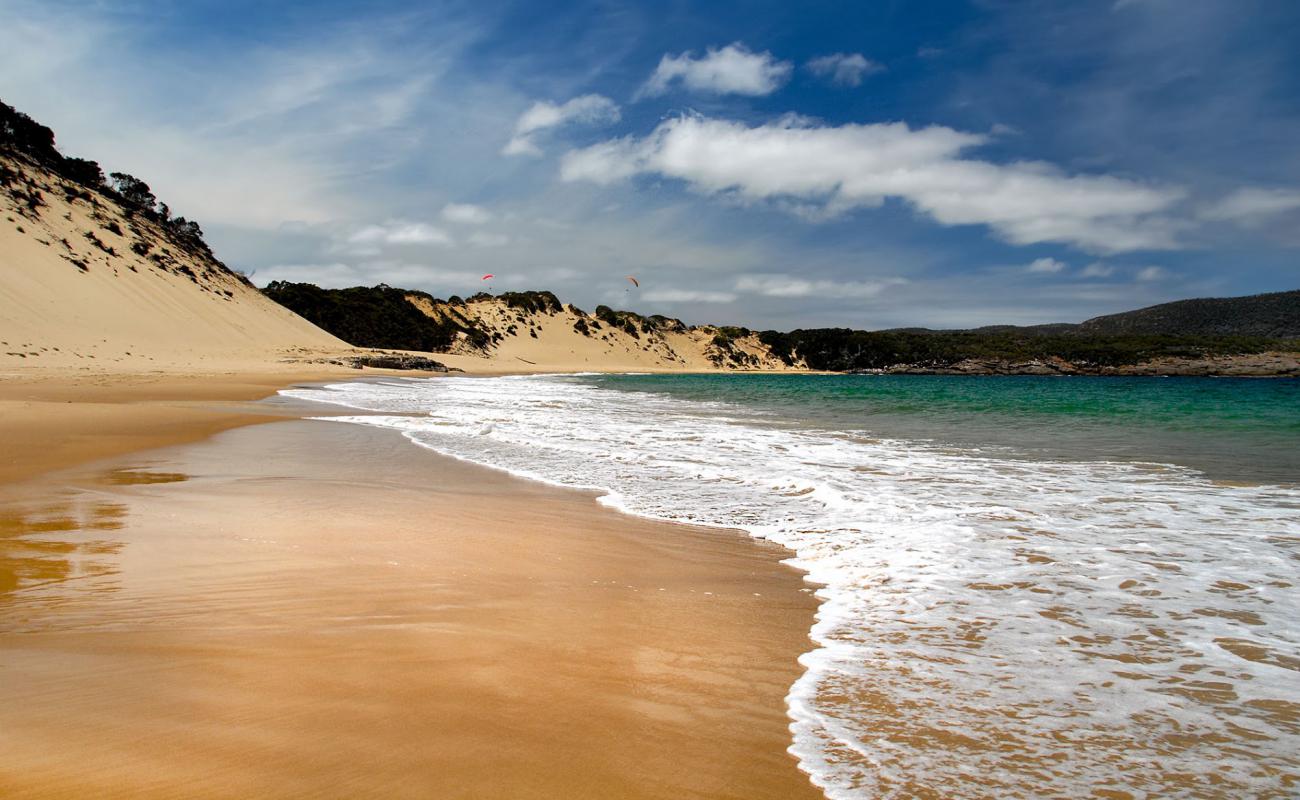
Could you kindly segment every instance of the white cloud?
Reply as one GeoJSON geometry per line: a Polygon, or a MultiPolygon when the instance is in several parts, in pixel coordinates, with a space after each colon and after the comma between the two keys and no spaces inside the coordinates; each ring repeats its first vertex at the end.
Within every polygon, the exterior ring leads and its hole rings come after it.
{"type": "Polygon", "coordinates": [[[860,53],[835,53],[810,60],[806,66],[814,74],[827,79],[835,85],[855,87],[860,86],[866,76],[884,70],[883,66],[868,59],[860,53]]]}
{"type": "Polygon", "coordinates": [[[461,224],[478,225],[486,223],[492,219],[492,214],[486,209],[477,205],[469,204],[447,203],[441,211],[442,218],[449,222],[461,224]]]}
{"type": "Polygon", "coordinates": [[[1248,227],[1259,224],[1280,214],[1300,208],[1300,190],[1250,187],[1238,190],[1201,212],[1201,217],[1208,220],[1231,222],[1248,227]]]}
{"type": "Polygon", "coordinates": [[[1062,272],[1067,266],[1064,262],[1047,257],[1037,259],[1032,262],[1025,268],[1028,273],[1053,274],[1062,272]]]}
{"type": "Polygon", "coordinates": [[[740,277],[734,286],[738,292],[785,298],[820,296],[863,299],[877,296],[888,287],[907,282],[899,278],[890,278],[879,281],[848,281],[810,280],[782,274],[760,274],[740,277]]]}
{"type": "Polygon", "coordinates": [[[1095,262],[1088,265],[1080,272],[1080,276],[1084,278],[1102,278],[1111,276],[1115,271],[1114,267],[1101,262],[1095,262]]]}
{"type": "Polygon", "coordinates": [[[616,123],[621,117],[619,106],[608,98],[597,94],[587,94],[572,99],[562,104],[545,101],[537,101],[518,118],[512,137],[502,150],[503,155],[541,155],[541,148],[535,143],[536,135],[543,131],[569,124],[582,124],[589,125],[616,123]]]}
{"type": "Polygon", "coordinates": [[[668,92],[673,85],[679,82],[689,90],[719,94],[737,94],[751,96],[770,95],[787,81],[794,67],[788,62],[778,61],[768,52],[754,53],[740,42],[721,48],[709,48],[703,57],[696,59],[690,51],[675,56],[665,54],[654,72],[636,93],[635,98],[658,96],[668,92]]]}
{"type": "Polygon", "coordinates": [[[735,294],[730,292],[670,289],[655,289],[640,295],[644,300],[656,302],[705,303],[716,304],[724,304],[734,302],[736,298],[735,294]]]}
{"type": "Polygon", "coordinates": [[[1157,215],[1168,210],[1185,193],[1109,176],[1070,176],[1043,162],[994,163],[961,157],[963,151],[986,141],[986,137],[937,126],[915,129],[899,123],[817,127],[790,117],[752,128],[737,122],[690,116],[664,121],[648,137],[611,140],[565,154],[561,168],[562,179],[607,184],[643,173],[681,179],[703,194],[725,194],[749,201],[778,200],[820,205],[829,215],[856,208],[880,206],[887,198],[899,198],[943,225],[987,224],[1003,239],[1018,245],[1058,241],[1101,253],[1176,247],[1177,222],[1157,215]]]}
{"type": "Polygon", "coordinates": [[[1163,268],[1158,266],[1149,266],[1139,270],[1136,274],[1136,279],[1140,281],[1147,282],[1160,280],[1169,277],[1169,272],[1163,268]]]}

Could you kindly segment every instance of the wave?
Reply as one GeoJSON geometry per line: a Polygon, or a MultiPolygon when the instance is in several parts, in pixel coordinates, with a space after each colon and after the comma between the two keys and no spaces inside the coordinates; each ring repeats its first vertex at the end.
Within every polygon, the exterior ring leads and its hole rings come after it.
{"type": "Polygon", "coordinates": [[[1286,796],[1300,768],[1300,593],[1293,582],[1300,551],[1300,490],[1274,486],[1227,486],[1173,465],[1029,460],[873,436],[869,431],[816,429],[739,405],[601,388],[574,377],[514,376],[348,383],[281,393],[373,413],[325,419],[397,429],[413,442],[441,453],[556,485],[602,490],[599,502],[625,512],[657,519],[740,529],[787,546],[823,600],[811,636],[817,647],[799,659],[807,670],[788,694],[793,753],[814,783],[833,798],[916,795],[1034,797],[1107,791],[1134,796],[1286,796]]]}

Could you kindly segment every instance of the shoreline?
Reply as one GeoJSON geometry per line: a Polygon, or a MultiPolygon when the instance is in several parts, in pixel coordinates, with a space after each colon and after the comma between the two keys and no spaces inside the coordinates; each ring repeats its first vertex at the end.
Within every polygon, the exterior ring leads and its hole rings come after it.
{"type": "MultiPolygon", "coordinates": [[[[267,423],[297,415],[260,403],[285,388],[302,383],[362,381],[389,378],[445,378],[449,373],[369,368],[362,370],[316,362],[281,365],[266,361],[246,361],[223,368],[81,372],[58,368],[40,368],[0,373],[0,440],[6,444],[0,463],[0,487],[102,459],[125,456],[133,452],[199,441],[231,428],[267,423]]],[[[536,370],[504,368],[487,360],[434,353],[440,361],[461,370],[460,377],[492,377],[549,373],[536,370]]]]}
{"type": "MultiPolygon", "coordinates": [[[[244,396],[284,376],[225,383],[221,402],[190,400],[185,386],[162,380],[127,415],[171,406],[224,431],[187,430],[194,441],[126,452],[133,437],[118,439],[119,453],[0,487],[1,553],[17,586],[0,588],[8,624],[0,624],[0,740],[8,755],[0,773],[0,793],[14,797],[298,796],[336,792],[403,797],[445,796],[820,797],[790,754],[786,693],[799,674],[818,602],[783,548],[735,532],[644,520],[597,505],[594,493],[560,489],[438,455],[390,431],[299,418],[303,409],[242,406],[244,396]]],[[[361,379],[331,372],[314,380],[361,379]]]]}

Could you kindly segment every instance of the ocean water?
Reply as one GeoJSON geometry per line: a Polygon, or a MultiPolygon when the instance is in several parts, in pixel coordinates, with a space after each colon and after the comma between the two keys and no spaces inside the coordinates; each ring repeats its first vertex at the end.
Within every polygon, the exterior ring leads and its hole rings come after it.
{"type": "Polygon", "coordinates": [[[633,515],[742,529],[788,547],[823,599],[801,678],[790,690],[791,750],[812,781],[833,798],[884,797],[1295,797],[1300,789],[1300,381],[1003,377],[744,375],[694,376],[578,375],[357,382],[284,391],[284,395],[366,411],[332,420],[398,429],[419,446],[533,479],[603,491],[601,502],[633,515]]]}

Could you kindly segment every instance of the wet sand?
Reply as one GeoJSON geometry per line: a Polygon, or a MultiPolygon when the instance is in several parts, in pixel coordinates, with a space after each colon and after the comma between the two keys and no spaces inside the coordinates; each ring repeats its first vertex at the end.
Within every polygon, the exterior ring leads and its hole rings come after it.
{"type": "Polygon", "coordinates": [[[819,796],[785,751],[789,740],[783,697],[795,678],[816,604],[797,572],[776,563],[786,552],[735,533],[639,521],[598,507],[590,495],[557,490],[431,454],[388,431],[317,421],[293,421],[228,430],[205,442],[155,451],[0,489],[0,797],[534,797],[791,798],[819,796]]]}
{"type": "Polygon", "coordinates": [[[256,402],[295,382],[357,376],[355,372],[339,367],[242,363],[229,370],[187,373],[183,371],[96,373],[52,369],[0,374],[0,484],[28,479],[33,476],[90,461],[168,445],[199,441],[225,429],[278,419],[274,408],[256,402]]]}

